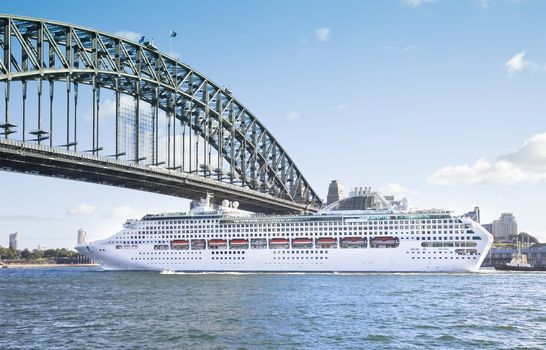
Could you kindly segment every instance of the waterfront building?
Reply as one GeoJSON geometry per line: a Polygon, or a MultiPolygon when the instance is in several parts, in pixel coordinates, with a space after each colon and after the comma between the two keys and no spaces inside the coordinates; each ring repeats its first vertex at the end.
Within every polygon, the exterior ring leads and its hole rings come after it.
{"type": "Polygon", "coordinates": [[[518,234],[517,226],[517,222],[514,215],[511,213],[502,213],[500,219],[493,221],[492,226],[492,233],[495,239],[500,241],[504,241],[508,240],[510,236],[518,234]]]}
{"type": "Polygon", "coordinates": [[[469,218],[478,223],[480,223],[480,208],[477,206],[475,206],[473,211],[470,211],[463,215],[463,217],[465,217],[469,218]]]}
{"type": "Polygon", "coordinates": [[[344,186],[341,181],[337,180],[332,180],[329,186],[327,198],[327,205],[338,201],[345,198],[346,196],[344,186]]]}
{"type": "MultiPolygon", "coordinates": [[[[513,247],[509,248],[501,247],[499,248],[492,248],[488,253],[486,257],[483,262],[482,266],[492,267],[499,266],[503,266],[510,262],[514,254],[518,252],[517,248],[513,247]]],[[[521,251],[521,253],[527,256],[528,263],[535,267],[546,267],[546,246],[542,245],[535,245],[537,246],[528,247],[524,246],[521,251]]]]}
{"type": "Polygon", "coordinates": [[[77,240],[77,244],[80,245],[86,243],[86,231],[83,230],[83,228],[80,228],[78,231],[77,240]]]}
{"type": "Polygon", "coordinates": [[[9,235],[9,248],[13,250],[18,250],[18,233],[16,232],[9,235]]]}

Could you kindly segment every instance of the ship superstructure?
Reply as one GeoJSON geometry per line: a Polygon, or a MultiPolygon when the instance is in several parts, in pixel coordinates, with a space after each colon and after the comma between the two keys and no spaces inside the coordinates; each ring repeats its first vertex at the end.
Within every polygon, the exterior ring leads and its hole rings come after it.
{"type": "Polygon", "coordinates": [[[147,215],[139,220],[127,220],[122,231],[106,239],[79,245],[75,248],[99,263],[104,270],[166,270],[191,272],[208,271],[281,272],[415,272],[474,271],[478,269],[492,243],[493,236],[472,220],[455,216],[451,212],[441,210],[403,211],[393,208],[381,195],[368,189],[330,205],[318,213],[310,215],[260,215],[238,209],[238,204],[226,201],[214,209],[208,198],[194,204],[190,212],[147,215]]]}

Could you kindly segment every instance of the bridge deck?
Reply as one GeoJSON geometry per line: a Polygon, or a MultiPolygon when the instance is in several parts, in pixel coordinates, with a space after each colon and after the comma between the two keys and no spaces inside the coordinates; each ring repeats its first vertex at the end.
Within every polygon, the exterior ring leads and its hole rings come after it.
{"type": "Polygon", "coordinates": [[[130,162],[38,145],[3,139],[0,143],[0,170],[61,178],[127,188],[191,199],[203,198],[207,193],[212,193],[216,202],[220,202],[225,199],[240,201],[240,208],[251,211],[276,214],[302,212],[315,212],[316,208],[297,203],[234,185],[175,170],[138,165],[130,162]]]}

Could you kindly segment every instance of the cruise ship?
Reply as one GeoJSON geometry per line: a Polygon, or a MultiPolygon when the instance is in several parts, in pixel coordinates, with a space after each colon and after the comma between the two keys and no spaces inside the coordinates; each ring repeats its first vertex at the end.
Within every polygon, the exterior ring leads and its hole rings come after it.
{"type": "Polygon", "coordinates": [[[76,249],[101,265],[102,270],[145,270],[187,272],[469,272],[478,270],[493,242],[493,236],[477,223],[468,218],[455,216],[451,212],[442,210],[407,210],[404,205],[394,206],[378,193],[367,188],[329,205],[315,214],[299,215],[266,215],[240,210],[237,202],[223,201],[221,205],[211,205],[210,196],[192,204],[189,213],[169,213],[145,216],[138,220],[127,220],[121,231],[106,239],[78,245],[76,249]]]}

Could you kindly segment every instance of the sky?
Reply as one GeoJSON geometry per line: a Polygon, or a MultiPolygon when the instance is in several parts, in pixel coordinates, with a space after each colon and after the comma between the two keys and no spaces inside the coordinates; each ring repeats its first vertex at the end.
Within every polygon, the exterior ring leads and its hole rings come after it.
{"type": "MultiPolygon", "coordinates": [[[[408,197],[411,207],[448,209],[461,214],[480,206],[483,223],[491,222],[505,212],[515,213],[519,229],[546,241],[546,203],[546,94],[546,20],[546,2],[527,0],[449,0],[333,1],[312,0],[250,1],[161,1],[151,5],[149,1],[94,1],[93,7],[84,11],[73,1],[56,0],[55,6],[43,1],[2,0],[0,12],[71,23],[135,39],[142,35],[153,39],[160,51],[169,52],[169,30],[177,31],[170,53],[222,86],[229,86],[236,97],[267,127],[288,152],[315,190],[325,199],[329,182],[339,178],[347,189],[357,186],[370,186],[384,193],[408,197]]],[[[51,247],[74,247],[78,228],[86,230],[90,240],[105,238],[121,229],[124,219],[150,213],[188,210],[188,200],[107,186],[28,175],[0,172],[2,191],[0,199],[0,245],[8,245],[8,233],[19,232],[21,248],[51,247]]]]}

